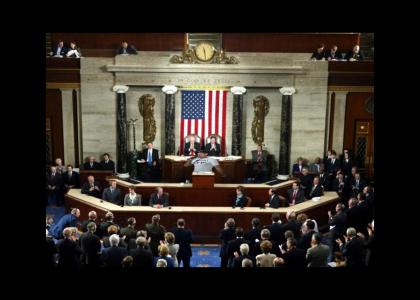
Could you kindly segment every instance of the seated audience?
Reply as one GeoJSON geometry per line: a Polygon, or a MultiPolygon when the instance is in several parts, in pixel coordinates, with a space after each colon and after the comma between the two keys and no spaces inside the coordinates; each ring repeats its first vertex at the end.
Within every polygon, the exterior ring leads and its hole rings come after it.
{"type": "Polygon", "coordinates": [[[59,40],[57,44],[53,47],[51,53],[50,51],[50,56],[59,57],[63,57],[65,56],[67,52],[67,48],[64,45],[64,44],[63,40],[59,40]]]}
{"type": "Polygon", "coordinates": [[[301,174],[304,167],[307,167],[307,165],[302,157],[299,157],[296,164],[293,164],[292,169],[292,175],[295,176],[299,176],[301,174]]]}
{"type": "Polygon", "coordinates": [[[292,189],[288,189],[287,192],[287,201],[290,206],[304,202],[306,200],[304,195],[304,191],[300,188],[300,186],[299,182],[294,182],[292,185],[292,189]]]}
{"type": "Polygon", "coordinates": [[[122,41],[121,46],[117,51],[117,54],[129,55],[130,54],[137,54],[137,50],[133,45],[129,45],[126,41],[122,41]]]}
{"type": "Polygon", "coordinates": [[[163,188],[161,187],[157,187],[156,190],[156,192],[152,193],[149,200],[149,205],[152,207],[157,208],[168,207],[169,205],[169,198],[168,194],[163,192],[163,188]]]}
{"type": "Polygon", "coordinates": [[[360,47],[359,45],[355,45],[351,51],[347,53],[346,58],[349,61],[362,61],[364,60],[364,56],[360,49],[360,47]]]}
{"type": "Polygon", "coordinates": [[[317,176],[313,178],[313,183],[309,192],[309,197],[307,198],[311,199],[315,197],[320,197],[324,195],[324,191],[322,185],[319,184],[319,177],[317,176]]]}
{"type": "Polygon", "coordinates": [[[269,198],[268,203],[265,204],[265,207],[276,208],[281,207],[285,207],[286,205],[286,199],[283,197],[281,197],[274,192],[273,189],[269,189],[268,194],[269,192],[269,198]]]}
{"type": "Polygon", "coordinates": [[[325,59],[329,61],[334,61],[343,59],[341,54],[338,50],[338,46],[334,45],[330,49],[325,52],[325,59]]]}
{"type": "Polygon", "coordinates": [[[318,47],[316,51],[314,51],[310,59],[313,60],[325,60],[325,45],[321,43],[318,47]]]}
{"type": "Polygon", "coordinates": [[[246,205],[247,201],[245,194],[245,190],[243,186],[238,186],[236,189],[236,196],[234,201],[232,207],[239,207],[243,208],[246,205]]]}
{"type": "Polygon", "coordinates": [[[109,202],[113,203],[113,204],[122,206],[123,204],[121,190],[117,187],[117,183],[116,180],[110,180],[110,185],[109,187],[104,189],[102,196],[102,199],[109,202]]]}
{"type": "Polygon", "coordinates": [[[135,186],[130,186],[128,190],[130,191],[125,195],[124,200],[124,206],[141,206],[141,195],[136,193],[135,190],[135,186]]]}
{"type": "Polygon", "coordinates": [[[100,182],[95,181],[94,176],[90,175],[89,177],[88,175],[88,181],[83,184],[81,191],[82,194],[86,194],[91,196],[96,197],[101,199],[101,187],[99,183],[100,182]]]}
{"type": "Polygon", "coordinates": [[[316,157],[314,160],[314,162],[310,164],[309,169],[309,171],[313,174],[319,175],[318,174],[320,173],[321,167],[322,166],[321,159],[320,157],[316,157]]]}
{"type": "Polygon", "coordinates": [[[82,56],[81,51],[79,47],[77,47],[75,42],[70,42],[70,46],[67,50],[66,57],[79,58],[82,56]]]}

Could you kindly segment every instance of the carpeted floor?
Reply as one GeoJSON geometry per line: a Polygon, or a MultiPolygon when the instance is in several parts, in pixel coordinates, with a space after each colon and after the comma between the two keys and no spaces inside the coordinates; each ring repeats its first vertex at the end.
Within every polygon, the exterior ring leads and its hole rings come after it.
{"type": "MultiPolygon", "coordinates": [[[[219,254],[220,246],[216,245],[207,245],[201,244],[203,245],[192,245],[192,249],[193,255],[190,262],[191,267],[220,267],[220,259],[219,254]]],[[[58,207],[46,206],[46,215],[52,215],[54,219],[54,223],[58,221],[64,214],[64,207],[58,207]]]]}

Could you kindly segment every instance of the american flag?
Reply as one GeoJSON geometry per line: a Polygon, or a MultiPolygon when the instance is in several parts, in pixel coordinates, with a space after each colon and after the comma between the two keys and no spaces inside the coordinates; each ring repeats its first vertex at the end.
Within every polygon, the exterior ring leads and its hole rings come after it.
{"type": "Polygon", "coordinates": [[[201,146],[205,145],[206,141],[205,140],[210,134],[217,134],[221,136],[221,153],[225,153],[226,118],[226,113],[227,91],[223,90],[182,90],[182,97],[181,121],[180,128],[180,149],[182,154],[184,147],[185,137],[191,134],[197,134],[200,138],[201,146]]]}

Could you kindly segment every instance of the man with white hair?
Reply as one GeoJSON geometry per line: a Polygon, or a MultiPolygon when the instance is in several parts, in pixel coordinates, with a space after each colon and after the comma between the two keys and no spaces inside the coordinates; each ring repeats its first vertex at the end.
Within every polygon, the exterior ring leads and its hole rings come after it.
{"type": "Polygon", "coordinates": [[[90,175],[89,177],[88,175],[88,181],[83,184],[81,191],[82,194],[86,194],[94,197],[101,198],[101,186],[98,181],[95,180],[94,176],[90,175]]]}
{"type": "Polygon", "coordinates": [[[251,268],[255,266],[255,265],[252,260],[248,259],[244,259],[242,262],[242,263],[241,267],[246,268],[244,267],[249,267],[251,268]]]}
{"type": "Polygon", "coordinates": [[[249,245],[246,243],[242,243],[244,244],[241,244],[239,249],[241,255],[238,254],[238,252],[234,252],[235,259],[234,257],[231,267],[235,268],[239,268],[242,266],[243,260],[248,259],[253,263],[253,266],[255,266],[255,258],[249,255],[249,245]]]}
{"type": "Polygon", "coordinates": [[[147,268],[152,268],[153,258],[152,251],[151,253],[150,249],[146,249],[147,243],[148,245],[146,238],[142,236],[139,236],[136,240],[136,242],[137,248],[130,251],[130,256],[134,257],[133,258],[133,268],[140,268],[138,269],[147,268]]]}
{"type": "Polygon", "coordinates": [[[97,215],[96,211],[90,211],[88,214],[88,220],[83,221],[82,224],[82,232],[87,232],[87,226],[90,222],[94,222],[97,226],[98,224],[96,223],[97,215]]]}
{"type": "Polygon", "coordinates": [[[157,268],[165,268],[167,267],[167,263],[166,260],[162,259],[158,259],[156,265],[157,268]]]}
{"type": "Polygon", "coordinates": [[[120,240],[119,236],[117,234],[113,234],[109,237],[110,247],[107,248],[103,250],[102,257],[105,267],[112,268],[121,268],[122,266],[122,262],[125,256],[129,255],[128,254],[126,249],[121,247],[118,247],[120,240]]]}
{"type": "Polygon", "coordinates": [[[351,61],[362,61],[364,60],[364,56],[362,52],[360,51],[360,47],[359,45],[355,45],[352,50],[353,51],[348,52],[345,58],[346,60],[351,61]]]}
{"type": "Polygon", "coordinates": [[[97,162],[96,163],[96,158],[94,156],[90,156],[88,161],[83,164],[83,169],[86,170],[100,170],[102,169],[101,165],[97,162]]]}
{"type": "Polygon", "coordinates": [[[343,254],[346,260],[347,267],[354,268],[358,268],[366,266],[366,254],[364,242],[361,238],[357,236],[356,229],[352,227],[347,229],[345,239],[345,243],[342,242],[340,238],[335,241],[340,245],[340,250],[343,254]]]}

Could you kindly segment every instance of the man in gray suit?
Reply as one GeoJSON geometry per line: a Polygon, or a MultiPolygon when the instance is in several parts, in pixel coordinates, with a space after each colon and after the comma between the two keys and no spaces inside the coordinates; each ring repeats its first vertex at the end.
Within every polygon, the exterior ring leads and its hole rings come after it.
{"type": "Polygon", "coordinates": [[[121,205],[123,204],[121,201],[121,190],[115,185],[117,184],[115,180],[111,180],[110,183],[110,187],[104,189],[102,199],[109,202],[113,203],[117,205],[121,205]]]}
{"type": "Polygon", "coordinates": [[[307,250],[306,258],[308,265],[306,266],[311,267],[328,267],[328,257],[330,253],[330,249],[328,245],[321,244],[321,239],[322,237],[320,233],[314,233],[312,236],[312,242],[311,240],[312,247],[307,250]]]}
{"type": "Polygon", "coordinates": [[[257,145],[257,150],[255,150],[251,151],[252,155],[252,168],[253,176],[256,180],[258,182],[262,182],[267,180],[268,172],[267,160],[268,156],[268,151],[266,150],[262,150],[262,146],[261,145],[257,145]]]}

